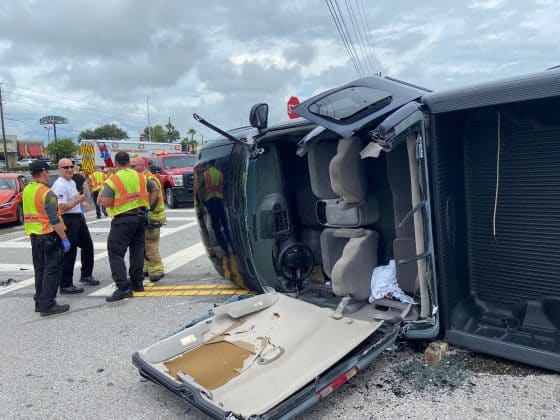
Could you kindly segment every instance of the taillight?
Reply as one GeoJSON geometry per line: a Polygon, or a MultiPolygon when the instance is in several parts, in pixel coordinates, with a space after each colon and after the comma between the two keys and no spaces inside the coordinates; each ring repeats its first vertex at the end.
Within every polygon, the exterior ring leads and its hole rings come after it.
{"type": "Polygon", "coordinates": [[[346,372],[335,379],[322,389],[316,394],[319,400],[324,398],[337,389],[354,376],[359,372],[359,368],[356,366],[346,372]]]}

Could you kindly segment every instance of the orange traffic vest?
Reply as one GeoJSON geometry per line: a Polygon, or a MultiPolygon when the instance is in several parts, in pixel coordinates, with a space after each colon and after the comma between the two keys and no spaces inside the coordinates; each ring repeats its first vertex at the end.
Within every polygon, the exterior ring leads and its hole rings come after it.
{"type": "MultiPolygon", "coordinates": [[[[45,185],[39,182],[32,182],[25,187],[23,193],[23,199],[24,225],[25,231],[27,235],[34,234],[43,235],[53,232],[53,226],[49,223],[49,218],[45,210],[44,206],[47,194],[52,190],[45,185]]],[[[58,212],[61,223],[63,223],[60,208],[58,212]]]]}

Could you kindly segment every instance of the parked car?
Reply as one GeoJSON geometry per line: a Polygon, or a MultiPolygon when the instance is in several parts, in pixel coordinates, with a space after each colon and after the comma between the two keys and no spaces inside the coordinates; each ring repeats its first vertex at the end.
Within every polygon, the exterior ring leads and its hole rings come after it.
{"type": "Polygon", "coordinates": [[[374,361],[399,336],[408,339],[429,339],[442,335],[450,344],[560,372],[560,164],[560,70],[551,71],[436,93],[391,78],[367,77],[322,93],[293,108],[303,119],[267,126],[268,105],[258,103],[250,113],[251,128],[228,134],[197,116],[201,123],[220,132],[225,138],[202,147],[195,170],[195,207],[203,242],[214,267],[222,276],[254,292],[254,296],[214,308],[210,316],[133,355],[133,360],[141,375],[171,390],[185,401],[213,418],[290,418],[324,398],[374,361]]]}
{"type": "Polygon", "coordinates": [[[21,167],[28,167],[30,163],[31,163],[37,159],[33,159],[29,158],[31,159],[22,159],[18,161],[15,163],[16,167],[20,168],[21,167]]]}
{"type": "Polygon", "coordinates": [[[23,224],[23,218],[22,195],[23,189],[27,183],[26,179],[23,175],[16,173],[0,173],[0,224],[2,224],[14,222],[19,225],[23,224]]]}

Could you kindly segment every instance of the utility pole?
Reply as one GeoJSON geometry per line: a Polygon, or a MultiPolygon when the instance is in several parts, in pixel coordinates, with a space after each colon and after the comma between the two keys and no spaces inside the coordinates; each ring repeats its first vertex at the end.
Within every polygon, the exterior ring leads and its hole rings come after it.
{"type": "Polygon", "coordinates": [[[0,83],[0,117],[2,133],[3,144],[4,156],[5,168],[5,172],[8,172],[8,166],[7,149],[7,145],[5,132],[4,119],[3,112],[2,91],[2,83],[0,83]]]}
{"type": "Polygon", "coordinates": [[[46,126],[42,127],[46,130],[47,130],[48,138],[47,145],[50,144],[50,131],[52,128],[53,127],[46,126]]]}
{"type": "Polygon", "coordinates": [[[147,116],[148,122],[148,130],[149,142],[152,142],[152,133],[150,119],[149,105],[149,101],[150,97],[146,97],[147,116]]]}

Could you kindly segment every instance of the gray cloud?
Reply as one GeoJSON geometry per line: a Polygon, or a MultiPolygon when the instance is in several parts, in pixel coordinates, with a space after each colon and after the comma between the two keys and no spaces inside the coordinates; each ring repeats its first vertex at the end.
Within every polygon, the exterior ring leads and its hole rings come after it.
{"type": "MultiPolygon", "coordinates": [[[[146,125],[146,96],[150,97],[152,123],[164,124],[170,116],[184,135],[189,127],[203,131],[190,117],[195,111],[227,128],[247,123],[250,106],[262,100],[270,104],[271,120],[286,119],[286,100],[293,94],[303,99],[317,92],[353,80],[357,75],[324,0],[314,0],[291,3],[266,0],[233,3],[229,1],[198,2],[133,0],[97,1],[52,0],[48,2],[32,1],[3,2],[0,6],[0,82],[5,82],[7,112],[15,118],[35,122],[38,114],[58,112],[71,118],[70,134],[109,122],[118,122],[133,136],[146,125]]],[[[350,0],[355,16],[346,15],[346,23],[351,32],[358,57],[367,73],[379,70],[373,60],[375,55],[384,73],[435,89],[445,88],[539,70],[558,64],[560,5],[550,0],[470,0],[464,4],[438,0],[423,3],[407,0],[398,2],[350,0]],[[362,29],[360,36],[354,31],[354,25],[362,29]],[[365,16],[359,15],[363,4],[365,16]],[[368,27],[371,40],[365,36],[368,27]]],[[[7,131],[30,137],[45,137],[44,128],[10,123],[7,131]]],[[[341,9],[346,10],[343,2],[338,2],[341,9]]]]}

